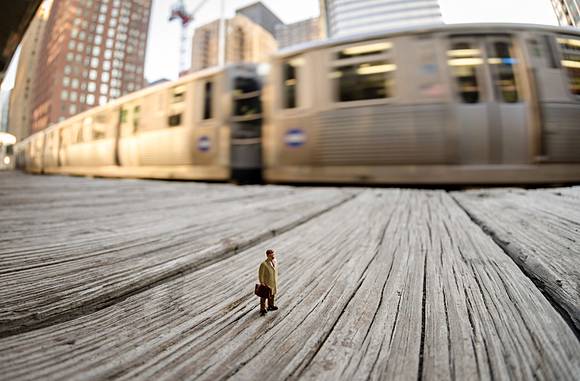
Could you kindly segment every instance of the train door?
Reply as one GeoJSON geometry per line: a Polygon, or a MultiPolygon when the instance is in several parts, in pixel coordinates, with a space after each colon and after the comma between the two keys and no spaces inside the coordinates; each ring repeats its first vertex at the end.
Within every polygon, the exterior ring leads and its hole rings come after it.
{"type": "Polygon", "coordinates": [[[521,87],[518,70],[518,59],[515,53],[514,42],[510,36],[499,35],[497,36],[463,36],[451,38],[448,53],[448,63],[458,96],[455,108],[458,128],[459,160],[461,164],[475,165],[494,164],[515,164],[528,162],[527,120],[531,105],[522,98],[521,87]]]}
{"type": "Polygon", "coordinates": [[[534,153],[538,162],[553,163],[580,163],[580,150],[578,146],[580,139],[580,130],[579,126],[580,114],[580,35],[566,35],[538,34],[530,36],[528,40],[528,46],[530,53],[531,68],[536,85],[537,102],[541,124],[535,136],[536,151],[534,153]]]}
{"type": "Polygon", "coordinates": [[[223,126],[223,116],[226,111],[221,106],[221,76],[214,75],[209,77],[200,79],[195,82],[195,101],[196,105],[195,109],[194,118],[196,125],[194,129],[194,151],[193,160],[196,166],[207,166],[228,165],[229,159],[229,150],[224,148],[229,146],[229,137],[224,136],[227,131],[223,126]]]}
{"type": "Polygon", "coordinates": [[[233,72],[232,85],[233,89],[232,94],[232,115],[230,119],[230,162],[232,179],[241,182],[256,182],[261,180],[261,165],[262,161],[261,148],[262,109],[261,100],[261,84],[259,78],[255,72],[250,70],[244,72],[241,67],[233,72]]]}

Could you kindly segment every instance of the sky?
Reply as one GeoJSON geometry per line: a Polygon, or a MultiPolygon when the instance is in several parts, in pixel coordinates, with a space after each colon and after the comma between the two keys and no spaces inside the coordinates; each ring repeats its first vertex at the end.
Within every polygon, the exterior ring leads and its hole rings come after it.
{"type": "MultiPolygon", "coordinates": [[[[443,16],[443,21],[447,23],[476,22],[518,22],[557,25],[557,21],[550,0],[439,0],[443,16]]],[[[150,81],[162,78],[175,79],[179,70],[179,55],[180,25],[176,22],[169,24],[166,19],[175,0],[154,0],[146,60],[145,76],[150,81]]],[[[262,0],[283,22],[288,23],[318,16],[320,9],[318,0],[262,0]]],[[[189,28],[189,39],[193,33],[195,27],[217,19],[220,15],[220,0],[207,0],[197,13],[194,21],[189,28]]],[[[236,9],[255,2],[257,0],[225,0],[225,16],[229,17],[233,15],[236,9]]],[[[201,0],[185,0],[187,10],[192,10],[201,0]]],[[[190,63],[190,45],[188,43],[187,62],[190,63]]]]}
{"type": "MultiPolygon", "coordinates": [[[[478,22],[518,22],[557,25],[557,20],[549,0],[439,0],[443,16],[443,21],[447,23],[478,22]]],[[[179,70],[179,54],[181,27],[177,21],[169,22],[168,17],[172,6],[177,0],[153,0],[153,6],[150,23],[145,68],[145,78],[151,82],[162,78],[173,79],[177,78],[179,70]]],[[[289,23],[319,15],[319,0],[261,0],[284,22],[289,23]]],[[[187,62],[188,66],[190,62],[191,37],[195,27],[212,21],[220,17],[220,6],[221,0],[206,0],[204,5],[200,8],[188,29],[187,62]]],[[[258,0],[225,0],[225,16],[230,17],[234,14],[236,9],[253,3],[258,0]]],[[[14,59],[2,85],[2,89],[8,89],[12,87],[15,73],[14,59]]],[[[203,0],[185,0],[186,8],[191,11],[203,0]]]]}

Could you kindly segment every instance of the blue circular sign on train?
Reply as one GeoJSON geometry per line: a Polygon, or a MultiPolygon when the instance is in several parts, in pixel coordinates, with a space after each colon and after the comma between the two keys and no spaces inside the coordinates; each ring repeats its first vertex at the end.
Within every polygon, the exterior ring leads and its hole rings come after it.
{"type": "Polygon", "coordinates": [[[304,131],[300,129],[291,129],[287,131],[285,135],[284,140],[287,146],[295,148],[300,147],[305,144],[306,140],[306,135],[304,131]]]}
{"type": "Polygon", "coordinates": [[[211,144],[210,140],[208,136],[202,136],[198,138],[198,141],[197,146],[199,151],[206,152],[211,148],[211,144]]]}

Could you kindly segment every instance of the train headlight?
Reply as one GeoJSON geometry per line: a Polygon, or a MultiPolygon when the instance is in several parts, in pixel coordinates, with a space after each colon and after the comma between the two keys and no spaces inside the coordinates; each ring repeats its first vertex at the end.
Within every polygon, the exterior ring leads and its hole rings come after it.
{"type": "Polygon", "coordinates": [[[4,163],[5,165],[9,165],[10,163],[10,157],[6,157],[8,156],[4,157],[4,163]]]}

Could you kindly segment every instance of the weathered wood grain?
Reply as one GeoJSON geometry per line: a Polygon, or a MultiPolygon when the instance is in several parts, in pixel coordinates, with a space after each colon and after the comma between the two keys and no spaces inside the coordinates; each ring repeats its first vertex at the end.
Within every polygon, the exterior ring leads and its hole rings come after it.
{"type": "Polygon", "coordinates": [[[215,263],[165,281],[103,308],[69,321],[0,339],[0,376],[10,380],[113,379],[210,380],[231,378],[243,380],[316,379],[339,380],[366,379],[576,379],[580,371],[580,344],[573,332],[542,294],[505,254],[445,192],[393,190],[362,190],[354,198],[313,217],[283,233],[215,263]],[[264,249],[273,247],[279,252],[280,274],[279,310],[260,318],[252,288],[264,249]]]}
{"type": "MultiPolygon", "coordinates": [[[[101,180],[95,184],[86,184],[87,193],[107,194],[94,210],[89,199],[84,201],[90,208],[82,208],[82,198],[73,192],[50,196],[58,201],[39,205],[30,193],[31,202],[22,201],[16,204],[18,211],[10,211],[12,203],[6,205],[4,214],[12,212],[20,219],[34,221],[33,226],[14,224],[14,219],[5,219],[0,222],[0,231],[9,238],[0,243],[0,273],[4,286],[0,290],[0,334],[10,334],[76,313],[83,313],[109,303],[113,300],[189,269],[206,265],[233,254],[238,250],[296,226],[352,197],[353,191],[333,189],[293,189],[286,187],[249,188],[219,185],[214,188],[206,185],[170,184],[152,182],[151,191],[147,182],[120,183],[132,190],[119,197],[113,181],[101,180]],[[131,198],[131,193],[141,194],[138,199],[150,194],[147,205],[136,205],[131,198]],[[70,219],[65,216],[72,203],[79,203],[70,219]],[[166,196],[170,193],[179,193],[177,200],[166,196]]],[[[25,177],[23,187],[30,177],[25,177]]],[[[62,178],[66,184],[70,178],[62,178]]]]}
{"type": "Polygon", "coordinates": [[[453,197],[460,203],[475,221],[483,227],[518,265],[568,316],[580,331],[580,188],[536,190],[525,191],[520,189],[476,191],[458,193],[454,193],[453,197]]]}

